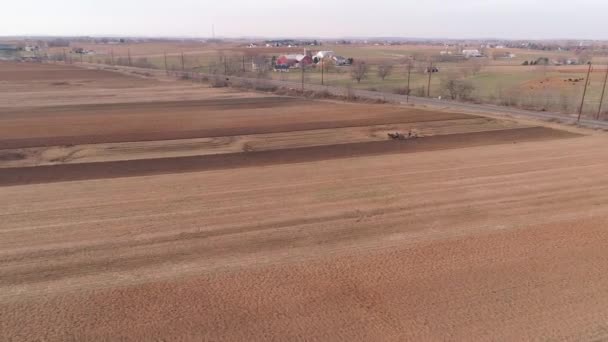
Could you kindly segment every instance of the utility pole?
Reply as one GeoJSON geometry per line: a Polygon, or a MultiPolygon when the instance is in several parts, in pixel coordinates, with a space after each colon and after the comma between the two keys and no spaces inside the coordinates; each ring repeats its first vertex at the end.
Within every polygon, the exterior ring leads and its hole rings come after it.
{"type": "Polygon", "coordinates": [[[605,95],[606,87],[608,80],[608,65],[607,65],[605,77],[603,85],[601,97],[598,112],[596,118],[596,120],[599,120],[601,114],[604,97],[605,95]]]}
{"type": "Polygon", "coordinates": [[[167,55],[166,51],[165,50],[164,55],[164,63],[166,74],[168,75],[169,72],[168,71],[167,55]]]}
{"type": "Polygon", "coordinates": [[[410,85],[411,76],[412,62],[408,62],[408,71],[407,86],[407,90],[406,88],[407,93],[406,102],[409,103],[409,99],[411,90],[410,85]]]}
{"type": "Polygon", "coordinates": [[[132,61],[131,57],[130,48],[128,50],[128,60],[129,66],[132,66],[132,61]]]}
{"type": "Polygon", "coordinates": [[[185,65],[184,54],[182,50],[181,55],[181,64],[182,72],[186,71],[185,70],[185,65]]]}
{"type": "Polygon", "coordinates": [[[67,58],[66,51],[67,50],[63,49],[63,53],[64,63],[67,64],[68,62],[67,58]]]}
{"type": "Polygon", "coordinates": [[[114,52],[112,48],[111,51],[111,63],[112,65],[116,64],[114,62],[114,52]]]}
{"type": "Polygon", "coordinates": [[[324,60],[322,57],[321,62],[321,85],[324,85],[324,60]]]}
{"type": "Polygon", "coordinates": [[[83,62],[83,53],[80,53],[80,60],[82,64],[83,62]]]}
{"type": "Polygon", "coordinates": [[[592,67],[592,63],[590,62],[589,61],[589,66],[587,74],[587,77],[584,89],[580,107],[579,110],[577,122],[581,122],[580,121],[582,115],[584,104],[585,99],[590,79],[590,75],[592,67]]]}
{"type": "Polygon", "coordinates": [[[245,57],[243,54],[242,59],[242,71],[244,74],[245,70],[245,57]]]}
{"type": "Polygon", "coordinates": [[[303,93],[304,91],[304,81],[305,79],[304,74],[304,70],[303,59],[300,63],[301,71],[301,89],[303,93]]]}
{"type": "Polygon", "coordinates": [[[428,71],[429,76],[428,79],[427,96],[428,97],[430,97],[431,85],[431,80],[433,72],[433,63],[431,59],[430,64],[428,71]]]}

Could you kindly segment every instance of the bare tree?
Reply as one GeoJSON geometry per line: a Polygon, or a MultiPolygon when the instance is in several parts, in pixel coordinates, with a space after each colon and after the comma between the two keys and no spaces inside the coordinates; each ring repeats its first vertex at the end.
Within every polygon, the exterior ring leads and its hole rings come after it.
{"type": "Polygon", "coordinates": [[[366,78],[369,70],[368,66],[365,61],[354,61],[351,67],[351,77],[359,83],[364,79],[366,78]]]}
{"type": "Polygon", "coordinates": [[[265,56],[261,55],[256,55],[256,56],[252,58],[252,70],[257,74],[255,75],[259,78],[266,78],[271,70],[272,68],[272,64],[270,59],[265,56]]]}
{"type": "Polygon", "coordinates": [[[330,72],[335,71],[336,67],[335,63],[332,59],[328,58],[326,59],[324,59],[322,63],[322,66],[325,70],[325,72],[330,72]]]}
{"type": "Polygon", "coordinates": [[[393,65],[388,62],[384,62],[378,66],[377,73],[378,77],[380,77],[384,82],[385,78],[386,78],[390,76],[393,70],[393,65]]]}
{"type": "Polygon", "coordinates": [[[243,67],[243,61],[242,57],[238,57],[236,56],[234,57],[225,57],[225,66],[226,74],[229,75],[240,75],[244,72],[243,67]]]}
{"type": "Polygon", "coordinates": [[[458,80],[452,77],[449,77],[443,80],[442,79],[441,87],[444,94],[453,100],[459,99],[462,100],[467,100],[471,98],[471,95],[475,88],[471,82],[464,80],[458,80]]]}
{"type": "Polygon", "coordinates": [[[482,71],[483,68],[486,63],[487,65],[487,60],[477,58],[479,59],[476,59],[472,60],[471,65],[472,63],[471,70],[473,75],[475,75],[482,71]]]}
{"type": "Polygon", "coordinates": [[[588,50],[582,50],[576,54],[578,54],[578,63],[581,64],[586,64],[592,60],[593,56],[593,55],[592,51],[588,50]]]}

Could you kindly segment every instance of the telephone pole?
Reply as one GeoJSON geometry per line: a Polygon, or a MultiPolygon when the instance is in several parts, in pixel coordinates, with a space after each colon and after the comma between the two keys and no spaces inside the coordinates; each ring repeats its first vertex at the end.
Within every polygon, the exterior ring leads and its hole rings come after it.
{"type": "Polygon", "coordinates": [[[590,61],[589,64],[586,81],[584,89],[580,107],[579,110],[577,122],[581,122],[580,121],[582,115],[584,104],[585,99],[590,79],[590,75],[592,67],[592,63],[590,61]]]}
{"type": "Polygon", "coordinates": [[[168,71],[167,55],[166,51],[165,50],[164,55],[164,63],[166,74],[168,75],[169,72],[168,71]]]}
{"type": "Polygon", "coordinates": [[[181,55],[181,64],[182,72],[186,71],[185,70],[185,65],[184,54],[182,50],[181,55]]]}
{"type": "Polygon", "coordinates": [[[324,60],[322,57],[321,62],[321,85],[324,85],[324,60]]]}
{"type": "Polygon", "coordinates": [[[114,62],[114,52],[112,48],[111,51],[111,63],[112,65],[116,64],[114,62]]]}
{"type": "Polygon", "coordinates": [[[304,74],[304,70],[303,59],[300,63],[301,71],[301,89],[303,93],[304,91],[304,81],[305,79],[304,74]]]}
{"type": "Polygon", "coordinates": [[[408,71],[407,86],[407,90],[406,88],[407,93],[406,102],[409,103],[409,99],[411,90],[410,85],[411,76],[412,62],[408,62],[408,71]]]}
{"type": "Polygon", "coordinates": [[[604,81],[601,96],[598,112],[596,118],[596,120],[599,120],[601,114],[604,97],[605,95],[606,87],[608,80],[608,66],[607,64],[605,77],[604,81]]]}
{"type": "Polygon", "coordinates": [[[430,64],[428,71],[429,76],[428,79],[427,96],[428,97],[430,97],[431,87],[431,80],[433,72],[433,63],[431,59],[430,64]]]}
{"type": "Polygon", "coordinates": [[[131,57],[130,48],[128,50],[128,60],[129,66],[132,66],[132,61],[131,57]]]}
{"type": "Polygon", "coordinates": [[[67,64],[68,62],[67,58],[66,51],[67,50],[63,49],[63,55],[64,63],[67,64]]]}

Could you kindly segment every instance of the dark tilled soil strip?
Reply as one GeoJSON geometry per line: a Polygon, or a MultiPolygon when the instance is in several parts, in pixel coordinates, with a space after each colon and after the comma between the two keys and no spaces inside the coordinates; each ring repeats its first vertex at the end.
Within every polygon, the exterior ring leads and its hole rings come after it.
{"type": "Polygon", "coordinates": [[[55,165],[46,166],[0,169],[0,186],[4,186],[111,178],[204,171],[281,164],[318,161],[322,160],[386,154],[405,153],[458,148],[494,144],[499,144],[573,137],[580,136],[576,134],[539,127],[436,136],[406,141],[387,141],[356,143],[254,152],[185,157],[92,163],[55,165]]]}

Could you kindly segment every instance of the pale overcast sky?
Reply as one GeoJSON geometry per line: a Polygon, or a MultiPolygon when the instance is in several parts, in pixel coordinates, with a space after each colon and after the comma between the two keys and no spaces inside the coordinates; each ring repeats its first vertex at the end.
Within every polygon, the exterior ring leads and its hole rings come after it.
{"type": "Polygon", "coordinates": [[[0,7],[0,36],[15,35],[103,35],[180,36],[209,37],[214,23],[217,36],[230,37],[255,36],[288,37],[340,37],[349,36],[372,37],[471,38],[507,38],[538,39],[553,38],[608,39],[608,31],[605,24],[608,8],[608,0],[347,0],[217,0],[43,0],[15,1],[7,0],[0,7]]]}

